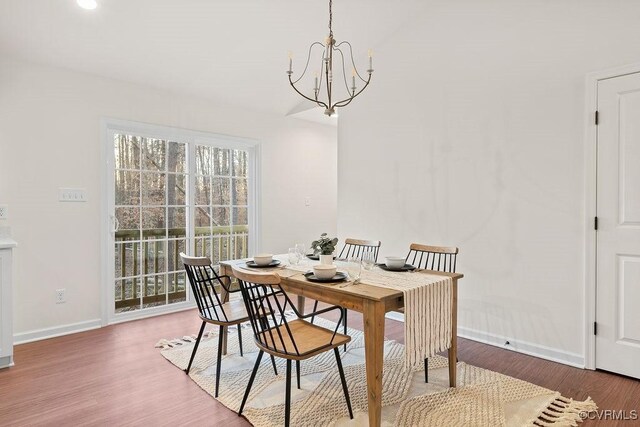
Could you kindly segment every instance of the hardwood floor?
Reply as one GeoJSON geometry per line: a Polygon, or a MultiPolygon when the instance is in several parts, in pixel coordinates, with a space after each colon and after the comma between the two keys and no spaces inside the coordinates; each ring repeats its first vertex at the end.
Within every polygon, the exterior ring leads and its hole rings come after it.
{"type": "MultiPolygon", "coordinates": [[[[185,375],[164,359],[153,345],[161,338],[172,338],[197,332],[200,323],[194,310],[111,326],[105,328],[17,346],[15,350],[16,367],[0,370],[0,426],[104,425],[116,426],[135,425],[223,425],[227,427],[249,425],[247,421],[214,400],[185,375]]],[[[560,392],[567,397],[583,399],[590,395],[602,409],[627,410],[640,410],[640,381],[607,373],[582,370],[478,343],[459,339],[459,359],[470,364],[504,373],[560,392]]],[[[399,341],[403,339],[403,323],[386,320],[386,336],[399,341]]],[[[588,421],[582,425],[632,426],[635,422],[600,422],[588,421]]],[[[362,328],[361,315],[349,312],[349,326],[362,328]]]]}

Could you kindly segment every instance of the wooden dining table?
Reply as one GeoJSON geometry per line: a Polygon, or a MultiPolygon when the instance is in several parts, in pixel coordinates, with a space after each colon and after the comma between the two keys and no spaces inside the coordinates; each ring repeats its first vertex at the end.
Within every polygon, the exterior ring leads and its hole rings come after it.
{"type": "MultiPolygon", "coordinates": [[[[308,281],[302,272],[284,267],[275,270],[281,277],[281,287],[288,293],[297,294],[299,311],[304,312],[305,298],[309,298],[363,313],[365,352],[365,366],[367,386],[369,426],[380,426],[382,406],[382,385],[385,323],[385,313],[392,311],[396,311],[404,307],[403,291],[367,284],[364,280],[357,284],[351,282],[321,283],[308,281]]],[[[427,270],[419,270],[416,274],[425,273],[452,278],[451,317],[452,335],[448,353],[450,387],[456,387],[457,339],[456,335],[457,325],[457,281],[464,276],[459,273],[449,273],[427,270]]],[[[232,266],[247,268],[245,260],[220,261],[220,274],[233,277],[232,266]]],[[[223,353],[226,349],[226,333],[223,342],[223,353]]],[[[275,269],[268,269],[270,273],[275,269]]]]}

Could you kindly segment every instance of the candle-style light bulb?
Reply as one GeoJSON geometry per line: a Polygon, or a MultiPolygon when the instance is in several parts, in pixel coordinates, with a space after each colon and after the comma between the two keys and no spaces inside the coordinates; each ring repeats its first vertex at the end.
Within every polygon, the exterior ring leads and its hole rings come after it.
{"type": "Polygon", "coordinates": [[[291,74],[292,70],[292,59],[293,55],[291,51],[288,51],[289,65],[289,71],[291,74]]]}
{"type": "Polygon", "coordinates": [[[373,52],[370,48],[368,51],[369,65],[369,70],[372,70],[372,62],[373,52]]]}
{"type": "Polygon", "coordinates": [[[355,82],[356,70],[354,67],[352,70],[352,90],[355,92],[356,87],[355,82]]]}

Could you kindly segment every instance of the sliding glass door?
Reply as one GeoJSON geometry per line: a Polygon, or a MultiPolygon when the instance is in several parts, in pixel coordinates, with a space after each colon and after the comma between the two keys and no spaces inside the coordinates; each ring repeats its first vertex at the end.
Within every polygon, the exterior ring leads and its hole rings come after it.
{"type": "Polygon", "coordinates": [[[108,319],[131,318],[178,309],[189,304],[189,287],[179,256],[180,252],[209,257],[215,266],[222,260],[246,257],[254,244],[255,222],[254,208],[255,168],[255,150],[252,143],[216,136],[210,136],[183,131],[167,132],[166,128],[124,123],[115,123],[107,126],[107,188],[109,257],[106,277],[108,298],[108,319]]]}
{"type": "Polygon", "coordinates": [[[115,232],[114,260],[115,274],[114,293],[116,313],[181,302],[186,300],[185,276],[178,258],[179,252],[186,252],[188,239],[187,230],[187,207],[188,173],[185,143],[145,137],[118,132],[114,137],[115,170],[113,175],[115,195],[115,217],[118,228],[115,232]]]}

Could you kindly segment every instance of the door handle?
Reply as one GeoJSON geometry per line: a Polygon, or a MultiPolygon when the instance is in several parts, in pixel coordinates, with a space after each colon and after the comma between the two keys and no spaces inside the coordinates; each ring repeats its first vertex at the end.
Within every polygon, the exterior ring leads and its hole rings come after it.
{"type": "Polygon", "coordinates": [[[119,220],[113,215],[111,215],[111,224],[112,228],[111,232],[115,233],[116,232],[119,230],[119,220]]]}

